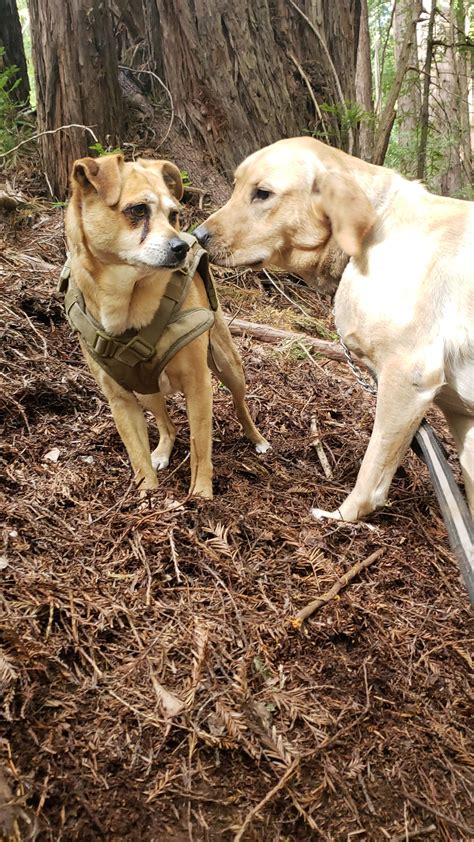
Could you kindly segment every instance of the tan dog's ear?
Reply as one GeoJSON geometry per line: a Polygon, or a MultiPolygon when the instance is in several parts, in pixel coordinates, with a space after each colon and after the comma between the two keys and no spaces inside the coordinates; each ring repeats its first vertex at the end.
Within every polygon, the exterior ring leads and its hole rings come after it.
{"type": "Polygon", "coordinates": [[[345,174],[330,171],[316,175],[313,185],[313,194],[317,200],[317,207],[321,209],[330,221],[333,235],[340,248],[350,256],[358,256],[361,252],[363,240],[375,223],[376,215],[374,208],[366,195],[353,178],[345,174]]]}
{"type": "Polygon", "coordinates": [[[75,182],[84,190],[91,187],[95,189],[98,195],[106,205],[110,207],[116,204],[119,200],[121,189],[121,172],[124,162],[123,154],[104,155],[96,159],[88,157],[77,160],[73,166],[72,177],[73,187],[75,182]]]}
{"type": "Polygon", "coordinates": [[[154,160],[138,159],[137,162],[140,166],[151,169],[154,169],[162,175],[163,179],[171,194],[179,201],[183,198],[184,188],[180,171],[176,165],[166,160],[154,160]]]}

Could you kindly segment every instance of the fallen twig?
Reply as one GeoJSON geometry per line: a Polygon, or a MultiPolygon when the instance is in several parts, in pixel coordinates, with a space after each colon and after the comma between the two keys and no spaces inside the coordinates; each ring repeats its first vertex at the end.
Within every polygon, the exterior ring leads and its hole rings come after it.
{"type": "Polygon", "coordinates": [[[47,130],[34,134],[7,151],[0,154],[0,158],[5,157],[18,149],[22,146],[45,135],[54,134],[62,130],[73,128],[79,128],[84,129],[90,133],[96,143],[98,143],[98,139],[91,127],[80,124],[69,124],[67,125],[63,125],[51,130],[47,130]]]}
{"type": "Polygon", "coordinates": [[[298,612],[296,616],[292,618],[291,623],[294,628],[299,628],[304,620],[310,616],[320,607],[326,604],[331,600],[361,571],[369,566],[381,556],[385,552],[385,548],[381,547],[364,560],[357,562],[335,583],[331,589],[315,600],[311,602],[298,612]]]}
{"type": "Polygon", "coordinates": [[[296,758],[288,768],[284,774],[277,783],[264,797],[257,805],[250,810],[235,836],[233,842],[240,842],[247,828],[257,813],[275,797],[297,770],[300,763],[300,758],[296,758]]]}
{"type": "Polygon", "coordinates": [[[322,443],[319,434],[316,416],[311,416],[310,429],[312,437],[311,444],[315,449],[327,480],[330,479],[334,476],[328,460],[322,443]]]}
{"type": "Polygon", "coordinates": [[[418,827],[411,831],[407,831],[401,834],[397,835],[391,837],[390,842],[405,842],[410,839],[417,838],[417,837],[429,835],[436,831],[436,826],[433,824],[422,827],[418,827]]]}
{"type": "Polygon", "coordinates": [[[431,805],[406,792],[404,794],[407,799],[428,812],[436,816],[445,822],[452,825],[465,832],[470,838],[474,838],[474,827],[469,827],[466,823],[451,816],[437,809],[431,805]]]}
{"type": "Polygon", "coordinates": [[[195,194],[199,196],[199,209],[203,211],[203,206],[204,198],[209,195],[208,191],[202,188],[185,185],[183,190],[188,193],[195,194]]]}
{"type": "MultiPolygon", "coordinates": [[[[285,340],[292,340],[300,343],[304,343],[313,348],[318,352],[330,359],[346,362],[346,358],[343,351],[337,342],[331,342],[327,340],[316,339],[304,333],[289,331],[272,327],[265,324],[255,323],[240,319],[234,319],[230,317],[226,317],[231,333],[235,335],[242,335],[246,334],[264,342],[275,344],[285,340]]],[[[366,369],[368,369],[360,359],[353,355],[358,365],[366,369]]]]}

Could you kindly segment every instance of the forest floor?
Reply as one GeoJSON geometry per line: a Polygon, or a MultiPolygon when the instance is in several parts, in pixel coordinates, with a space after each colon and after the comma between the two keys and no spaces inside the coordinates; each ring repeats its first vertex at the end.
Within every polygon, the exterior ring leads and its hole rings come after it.
{"type": "MultiPolygon", "coordinates": [[[[241,436],[228,393],[216,383],[214,433],[215,500],[208,502],[189,499],[188,427],[182,397],[169,401],[179,432],[172,462],[145,509],[137,503],[127,459],[107,406],[87,370],[54,292],[64,259],[63,210],[47,204],[35,157],[19,159],[13,182],[33,203],[0,219],[4,387],[1,399],[4,444],[1,510],[3,525],[0,674],[0,836],[17,840],[148,842],[163,840],[393,840],[468,840],[473,838],[472,676],[470,610],[425,466],[410,453],[397,473],[387,507],[357,526],[315,521],[308,516],[311,505],[334,508],[353,483],[374,421],[374,399],[360,390],[346,366],[304,353],[300,346],[268,346],[245,338],[238,341],[248,379],[250,411],[273,449],[261,458],[241,436]],[[293,618],[304,605],[329,589],[344,572],[380,548],[380,558],[301,626],[293,618]],[[327,481],[311,439],[310,421],[314,413],[334,477],[327,481]]],[[[227,273],[218,283],[224,310],[242,318],[333,337],[330,304],[289,278],[284,289],[293,306],[261,275],[227,273]]],[[[229,188],[176,130],[158,156],[171,158],[189,171],[191,183],[207,187],[217,204],[229,188]]],[[[185,223],[205,218],[211,203],[200,213],[194,194],[184,211],[185,223]]],[[[448,450],[451,443],[440,418],[433,421],[448,450]]]]}

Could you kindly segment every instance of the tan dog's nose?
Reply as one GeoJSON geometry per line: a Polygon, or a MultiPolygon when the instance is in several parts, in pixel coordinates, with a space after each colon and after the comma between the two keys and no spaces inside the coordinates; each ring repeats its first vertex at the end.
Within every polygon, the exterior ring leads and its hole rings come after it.
{"type": "Polygon", "coordinates": [[[170,240],[169,245],[170,249],[179,261],[183,260],[187,253],[189,249],[189,245],[185,241],[178,238],[174,238],[170,240]]]}

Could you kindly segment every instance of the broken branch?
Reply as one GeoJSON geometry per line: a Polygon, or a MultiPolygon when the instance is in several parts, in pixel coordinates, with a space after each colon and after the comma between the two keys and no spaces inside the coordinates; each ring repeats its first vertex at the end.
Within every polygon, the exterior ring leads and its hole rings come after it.
{"type": "Polygon", "coordinates": [[[331,589],[315,600],[311,602],[298,612],[298,614],[291,620],[291,624],[296,628],[300,627],[303,621],[313,614],[316,610],[330,601],[360,572],[369,566],[379,558],[385,552],[385,548],[381,547],[364,560],[357,562],[335,583],[331,589]]]}
{"type": "MultiPolygon", "coordinates": [[[[249,335],[261,341],[270,343],[277,344],[285,340],[292,340],[299,343],[303,343],[330,359],[338,361],[346,362],[346,358],[343,351],[337,342],[332,342],[311,337],[304,333],[290,331],[274,328],[264,324],[255,323],[240,319],[234,319],[227,317],[231,333],[235,335],[249,335]]],[[[353,355],[354,359],[358,365],[367,370],[367,366],[357,357],[353,355]]]]}

